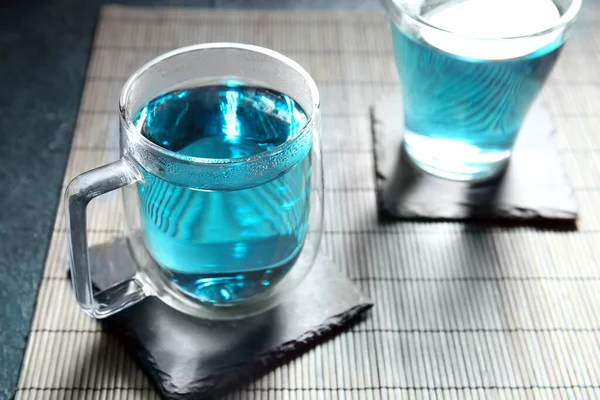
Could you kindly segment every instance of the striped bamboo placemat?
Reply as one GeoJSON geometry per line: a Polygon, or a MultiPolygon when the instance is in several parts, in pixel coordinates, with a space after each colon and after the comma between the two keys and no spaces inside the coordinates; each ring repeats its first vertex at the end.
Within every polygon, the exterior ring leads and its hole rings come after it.
{"type": "MultiPolygon", "coordinates": [[[[600,64],[600,14],[583,14],[543,95],[553,114],[562,153],[581,209],[577,232],[441,223],[405,222],[381,225],[377,219],[369,106],[384,93],[397,90],[397,80],[389,36],[383,17],[377,14],[321,12],[241,12],[108,6],[103,9],[97,31],[64,184],[78,174],[118,158],[118,93],[129,74],[146,61],[170,49],[199,42],[234,41],[257,44],[283,52],[310,70],[322,93],[324,154],[326,170],[326,216],[324,249],[375,302],[372,318],[226,397],[232,399],[392,399],[411,396],[463,398],[520,397],[530,396],[582,398],[600,395],[600,139],[600,78],[595,67],[600,64]]],[[[150,383],[117,340],[101,331],[100,325],[78,310],[65,275],[66,259],[62,203],[56,222],[17,391],[16,399],[158,399],[150,383]]],[[[91,244],[103,242],[121,233],[123,221],[119,194],[113,193],[94,201],[88,223],[91,244]]]]}

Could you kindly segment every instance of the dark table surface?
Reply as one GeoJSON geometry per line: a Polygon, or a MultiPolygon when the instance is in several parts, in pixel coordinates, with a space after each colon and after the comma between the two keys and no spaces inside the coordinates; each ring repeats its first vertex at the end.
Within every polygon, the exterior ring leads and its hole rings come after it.
{"type": "MultiPolygon", "coordinates": [[[[13,393],[19,373],[40,280],[61,190],[62,179],[69,151],[89,54],[99,11],[104,2],[100,0],[67,0],[45,1],[40,0],[4,5],[0,15],[0,155],[0,226],[0,399],[9,398],[13,393]]],[[[133,0],[116,2],[132,5],[187,6],[214,8],[251,8],[380,10],[379,2],[375,0],[133,0]]]]}

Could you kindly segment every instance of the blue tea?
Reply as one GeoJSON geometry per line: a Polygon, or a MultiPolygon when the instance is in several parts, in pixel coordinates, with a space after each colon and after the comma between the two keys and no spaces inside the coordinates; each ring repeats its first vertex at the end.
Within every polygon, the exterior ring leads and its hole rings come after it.
{"type": "MultiPolygon", "coordinates": [[[[294,265],[305,240],[308,222],[311,167],[309,149],[294,155],[294,166],[277,174],[278,178],[257,186],[241,187],[226,191],[205,191],[179,186],[144,172],[145,178],[138,186],[141,208],[141,218],[144,240],[150,253],[175,283],[187,293],[206,302],[226,304],[245,300],[267,290],[281,280],[294,265]]],[[[237,159],[268,151],[296,137],[307,123],[307,115],[291,97],[271,90],[252,86],[219,84],[188,88],[164,94],[147,103],[135,118],[136,124],[144,136],[156,144],[177,154],[214,159],[237,159]]]]}
{"type": "MultiPolygon", "coordinates": [[[[474,179],[488,175],[495,169],[505,165],[523,120],[557,59],[563,42],[559,36],[502,41],[486,40],[476,41],[426,28],[411,33],[395,24],[392,30],[394,49],[403,92],[405,119],[404,146],[413,160],[426,171],[452,179],[474,179]]],[[[511,36],[549,25],[559,18],[559,11],[550,0],[536,0],[529,14],[524,2],[510,5],[506,2],[465,0],[461,2],[450,2],[435,9],[424,16],[429,22],[446,30],[479,37],[511,36]],[[501,14],[512,13],[511,18],[505,19],[501,14]]]]}

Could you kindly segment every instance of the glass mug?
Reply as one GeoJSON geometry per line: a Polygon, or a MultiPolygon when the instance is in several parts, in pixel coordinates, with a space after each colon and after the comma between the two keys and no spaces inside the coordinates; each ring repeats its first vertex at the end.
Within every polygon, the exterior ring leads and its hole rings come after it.
{"type": "Polygon", "coordinates": [[[251,45],[218,43],[192,46],[172,51],[149,62],[130,77],[120,95],[120,160],[79,175],[70,183],[65,194],[68,237],[71,249],[71,268],[74,291],[80,307],[91,316],[101,318],[111,315],[153,294],[173,308],[198,317],[212,319],[235,319],[257,314],[272,307],[305,277],[316,257],[322,233],[323,187],[321,158],[319,94],[315,83],[306,71],[293,61],[276,52],[251,45]],[[86,206],[94,197],[122,187],[128,244],[137,264],[135,277],[96,294],[92,284],[86,236],[86,206]]]}
{"type": "Polygon", "coordinates": [[[405,130],[403,138],[403,146],[411,160],[424,171],[453,180],[472,181],[490,178],[502,172],[507,165],[518,133],[525,117],[556,61],[566,38],[566,33],[581,6],[581,0],[383,0],[391,21],[392,41],[403,94],[405,130]]]}

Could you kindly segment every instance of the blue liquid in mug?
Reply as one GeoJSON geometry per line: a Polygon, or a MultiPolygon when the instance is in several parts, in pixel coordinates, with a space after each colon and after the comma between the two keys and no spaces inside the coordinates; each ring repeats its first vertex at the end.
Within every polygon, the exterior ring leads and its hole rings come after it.
{"type": "MultiPolygon", "coordinates": [[[[426,28],[414,33],[404,32],[397,24],[391,29],[395,55],[403,92],[405,123],[404,143],[409,156],[424,170],[450,179],[469,180],[488,176],[506,164],[518,132],[529,109],[544,83],[558,56],[563,42],[560,35],[504,41],[476,41],[426,28]]],[[[532,2],[520,2],[516,0],[488,1],[464,0],[443,5],[424,15],[425,19],[437,26],[447,30],[462,33],[466,36],[485,37],[511,36],[550,26],[559,18],[559,11],[551,0],[536,0],[532,2]],[[511,18],[503,17],[507,12],[511,18]]]]}
{"type": "MultiPolygon", "coordinates": [[[[242,187],[227,191],[205,191],[179,186],[145,172],[143,181],[138,184],[144,242],[151,255],[183,292],[205,302],[227,304],[243,301],[266,291],[281,280],[292,268],[303,246],[308,225],[311,166],[309,149],[291,156],[297,158],[292,169],[280,171],[275,180],[253,187],[242,187]]],[[[143,135],[157,145],[179,154],[212,159],[242,158],[268,151],[295,138],[307,123],[307,115],[292,98],[271,90],[248,86],[229,86],[221,84],[188,88],[164,94],[147,103],[134,119],[143,135]]]]}

